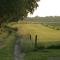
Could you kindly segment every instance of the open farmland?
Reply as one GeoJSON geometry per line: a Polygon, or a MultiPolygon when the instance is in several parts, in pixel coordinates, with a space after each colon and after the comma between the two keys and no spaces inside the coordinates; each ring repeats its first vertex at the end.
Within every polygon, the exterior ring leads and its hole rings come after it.
{"type": "Polygon", "coordinates": [[[50,49],[52,50],[48,49],[47,52],[43,52],[46,50],[36,51],[37,52],[32,51],[34,48],[34,44],[32,44],[32,41],[34,42],[35,40],[35,36],[36,34],[38,38],[37,39],[37,40],[39,44],[38,45],[39,47],[43,45],[45,46],[52,45],[56,45],[54,44],[59,45],[60,45],[60,31],[59,30],[55,30],[40,24],[23,24],[25,23],[19,24],[19,23],[12,26],[14,27],[18,27],[18,32],[19,34],[24,36],[25,38],[23,38],[23,41],[21,41],[22,46],[24,51],[29,52],[27,53],[26,54],[24,58],[26,60],[33,60],[31,59],[36,60],[41,60],[39,59],[43,60],[47,60],[50,59],[51,56],[53,60],[55,59],[53,57],[58,57],[56,58],[57,60],[59,55],[60,58],[60,52],[59,54],[60,50],[60,49],[50,49]],[[26,41],[25,37],[26,38],[27,35],[28,37],[30,33],[32,37],[32,40],[31,42],[28,38],[26,41]]]}
{"type": "MultiPolygon", "coordinates": [[[[60,49],[50,49],[44,50],[46,49],[42,50],[39,50],[35,52],[36,51],[32,51],[34,50],[34,46],[33,42],[35,41],[35,35],[37,35],[37,39],[39,44],[38,45],[39,47],[43,45],[46,46],[51,45],[55,45],[55,44],[60,46],[60,30],[58,30],[52,29],[43,25],[39,24],[32,24],[34,23],[28,24],[24,23],[21,21],[23,23],[19,23],[13,24],[12,28],[13,27],[19,28],[18,29],[18,34],[22,35],[23,36],[21,42],[20,43],[23,49],[21,50],[24,51],[26,55],[24,56],[24,60],[33,60],[31,59],[36,60],[41,60],[39,59],[44,60],[48,60],[48,58],[51,59],[48,57],[57,57],[58,60],[58,55],[60,58],[60,52],[59,54],[60,50],[60,49]],[[29,38],[26,39],[26,37],[28,37],[31,33],[32,39],[33,40],[29,40],[29,38]],[[45,52],[44,53],[44,51],[45,51],[45,52]],[[27,53],[26,54],[26,52],[27,52],[27,53]]],[[[54,59],[55,58],[53,58],[53,59],[54,59]]]]}
{"type": "Polygon", "coordinates": [[[60,41],[60,31],[59,31],[52,29],[49,28],[41,25],[42,24],[20,24],[16,25],[19,27],[19,31],[21,34],[25,34],[23,33],[27,34],[31,34],[33,38],[34,38],[37,33],[38,39],[38,41],[46,41],[44,42],[51,41],[60,41]],[[20,26],[18,26],[18,25],[19,25],[20,26]]]}

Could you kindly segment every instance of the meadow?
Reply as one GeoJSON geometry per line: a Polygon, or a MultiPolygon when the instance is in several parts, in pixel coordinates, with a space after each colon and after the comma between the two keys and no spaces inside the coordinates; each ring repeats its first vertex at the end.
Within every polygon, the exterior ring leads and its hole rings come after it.
{"type": "MultiPolygon", "coordinates": [[[[30,24],[27,23],[21,22],[23,23],[19,22],[21,23],[18,23],[12,26],[13,27],[18,28],[18,33],[22,38],[22,39],[20,43],[22,47],[22,52],[24,52],[26,54],[24,58],[24,60],[49,60],[51,56],[52,57],[60,57],[60,48],[58,49],[54,48],[56,49],[53,48],[49,49],[45,49],[46,47],[53,46],[54,47],[55,46],[59,47],[58,46],[60,47],[60,30],[58,30],[52,29],[48,27],[41,24],[32,24],[34,23],[30,24]],[[35,40],[35,35],[37,35],[37,45],[38,47],[36,51],[35,50],[34,46],[35,40]],[[30,41],[29,36],[30,34],[32,38],[30,41]],[[41,47],[44,47],[42,50],[41,47]]],[[[57,60],[59,58],[55,59],[57,60]]],[[[54,60],[54,58],[52,59],[54,60]]]]}
{"type": "MultiPolygon", "coordinates": [[[[52,57],[56,57],[58,58],[56,60],[58,59],[59,56],[60,58],[60,30],[52,29],[44,25],[39,23],[40,24],[36,24],[33,22],[34,23],[29,22],[31,23],[26,23],[26,21],[22,21],[15,23],[16,22],[9,23],[8,26],[10,26],[12,28],[16,28],[19,30],[17,32],[20,37],[21,37],[20,42],[20,44],[22,48],[21,52],[25,53],[24,60],[48,60],[52,57]],[[37,34],[37,48],[35,51],[35,37],[37,34]],[[31,36],[31,41],[30,38],[30,34],[31,36]]],[[[2,30],[4,31],[0,32],[0,39],[1,37],[0,42],[1,40],[0,47],[0,59],[3,60],[14,60],[14,54],[13,56],[14,52],[14,48],[16,41],[16,32],[12,31],[10,34],[8,31],[13,29],[6,28],[8,29],[6,29],[2,28],[2,30]]],[[[52,59],[54,60],[54,58],[52,59]]]]}
{"type": "Polygon", "coordinates": [[[41,41],[46,42],[47,42],[51,41],[49,42],[53,41],[52,42],[56,41],[60,41],[60,31],[53,29],[51,29],[47,27],[40,24],[18,24],[13,26],[18,27],[18,32],[23,35],[27,34],[26,35],[32,34],[31,35],[34,41],[35,35],[39,36],[38,37],[38,42],[43,42],[41,41]]]}

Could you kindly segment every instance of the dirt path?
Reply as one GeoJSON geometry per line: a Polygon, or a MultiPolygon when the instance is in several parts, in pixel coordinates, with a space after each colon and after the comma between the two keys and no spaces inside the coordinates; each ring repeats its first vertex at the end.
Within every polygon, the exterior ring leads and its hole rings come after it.
{"type": "Polygon", "coordinates": [[[16,43],[14,51],[14,60],[25,60],[23,58],[25,54],[21,52],[20,40],[19,36],[18,38],[17,36],[16,43]]]}

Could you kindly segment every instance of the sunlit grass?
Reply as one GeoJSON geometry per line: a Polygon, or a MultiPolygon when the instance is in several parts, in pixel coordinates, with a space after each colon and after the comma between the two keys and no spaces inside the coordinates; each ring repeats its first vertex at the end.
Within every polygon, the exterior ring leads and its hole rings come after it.
{"type": "Polygon", "coordinates": [[[48,57],[59,56],[60,56],[60,52],[59,54],[60,50],[60,49],[50,49],[44,50],[46,49],[41,50],[39,49],[36,51],[34,51],[34,46],[35,36],[37,33],[38,40],[37,38],[38,42],[37,46],[40,47],[45,46],[43,47],[48,47],[54,45],[60,45],[60,31],[53,29],[50,28],[42,25],[40,24],[19,24],[19,23],[12,26],[13,27],[17,27],[18,29],[18,34],[23,35],[25,38],[27,34],[27,37],[30,33],[32,37],[32,40],[27,39],[23,38],[25,39],[21,38],[24,40],[21,40],[21,44],[23,52],[26,52],[26,54],[24,58],[24,60],[48,60],[48,57]]]}
{"type": "Polygon", "coordinates": [[[41,25],[42,24],[18,24],[18,28],[20,33],[24,34],[24,33],[27,34],[28,33],[31,34],[33,38],[35,38],[36,33],[38,37],[38,41],[46,41],[44,42],[51,41],[60,41],[60,31],[59,31],[52,29],[49,28],[41,25]],[[27,33],[26,33],[26,32],[27,32],[27,33]]]}

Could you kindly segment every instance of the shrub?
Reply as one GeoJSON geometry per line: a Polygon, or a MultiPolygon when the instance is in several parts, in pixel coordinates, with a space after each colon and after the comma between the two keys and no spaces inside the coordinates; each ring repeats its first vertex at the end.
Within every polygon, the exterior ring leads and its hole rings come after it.
{"type": "Polygon", "coordinates": [[[60,30],[59,28],[56,28],[56,30],[60,30]]]}
{"type": "Polygon", "coordinates": [[[60,45],[50,45],[52,46],[48,46],[47,49],[60,49],[60,45]]]}

